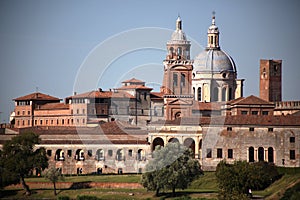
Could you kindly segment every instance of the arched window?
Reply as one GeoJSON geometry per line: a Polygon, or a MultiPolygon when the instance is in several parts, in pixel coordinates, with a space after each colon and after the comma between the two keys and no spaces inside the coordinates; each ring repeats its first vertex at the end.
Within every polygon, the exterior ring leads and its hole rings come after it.
{"type": "Polygon", "coordinates": [[[218,101],[218,89],[216,86],[213,91],[213,101],[218,101]]]}
{"type": "Polygon", "coordinates": [[[192,138],[188,138],[184,140],[184,146],[186,146],[186,147],[191,149],[193,152],[195,156],[195,142],[192,138]]]}
{"type": "Polygon", "coordinates": [[[264,148],[263,147],[259,147],[258,150],[258,160],[260,161],[264,161],[264,148]]]}
{"type": "Polygon", "coordinates": [[[167,141],[170,143],[179,143],[179,140],[176,138],[172,138],[167,141]]]}
{"type": "Polygon", "coordinates": [[[177,55],[182,55],[182,49],[183,48],[179,47],[177,49],[177,55]]]}
{"type": "Polygon", "coordinates": [[[104,160],[105,160],[104,154],[104,150],[103,149],[99,149],[96,151],[95,160],[99,161],[104,160]]]}
{"type": "Polygon", "coordinates": [[[158,137],[154,139],[152,145],[152,151],[155,150],[156,146],[159,146],[164,147],[164,142],[162,138],[158,137]]]}
{"type": "Polygon", "coordinates": [[[249,162],[254,162],[254,148],[253,147],[249,147],[249,151],[248,149],[249,153],[249,162]]]}
{"type": "Polygon", "coordinates": [[[193,87],[193,92],[195,100],[196,100],[195,87],[193,87]]]}
{"type": "Polygon", "coordinates": [[[269,147],[268,150],[268,162],[273,163],[274,161],[274,151],[272,147],[269,147]]]}
{"type": "Polygon", "coordinates": [[[233,99],[232,90],[232,88],[229,88],[229,95],[228,99],[229,101],[233,99]]]}
{"type": "Polygon", "coordinates": [[[181,73],[180,86],[180,94],[182,94],[184,90],[185,84],[185,74],[181,73]]]}
{"type": "Polygon", "coordinates": [[[201,87],[199,87],[197,93],[198,91],[198,101],[201,101],[201,87]]]}
{"type": "Polygon", "coordinates": [[[122,149],[118,149],[116,156],[116,160],[119,161],[124,161],[125,159],[124,153],[122,149]]]}
{"type": "Polygon", "coordinates": [[[226,89],[225,86],[222,90],[222,101],[226,101],[226,89]]]}

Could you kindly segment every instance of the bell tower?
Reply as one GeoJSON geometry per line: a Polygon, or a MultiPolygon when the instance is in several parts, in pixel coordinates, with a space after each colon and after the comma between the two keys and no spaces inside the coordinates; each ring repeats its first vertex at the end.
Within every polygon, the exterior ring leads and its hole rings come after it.
{"type": "Polygon", "coordinates": [[[183,117],[187,117],[191,116],[191,107],[193,103],[193,96],[191,91],[192,77],[193,63],[190,59],[190,41],[188,41],[185,34],[182,30],[182,21],[179,16],[176,21],[176,29],[171,36],[171,40],[167,42],[167,54],[166,58],[163,62],[164,66],[164,72],[163,85],[161,89],[164,94],[164,100],[165,118],[168,120],[173,120],[177,118],[183,117]]]}
{"type": "Polygon", "coordinates": [[[282,77],[282,60],[265,60],[261,59],[260,62],[260,98],[270,102],[282,101],[282,77]]]}

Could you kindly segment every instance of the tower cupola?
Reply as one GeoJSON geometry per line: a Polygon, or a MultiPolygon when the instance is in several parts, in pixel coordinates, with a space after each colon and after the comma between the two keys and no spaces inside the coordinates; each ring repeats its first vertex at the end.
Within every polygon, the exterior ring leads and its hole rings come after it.
{"type": "Polygon", "coordinates": [[[208,38],[207,49],[220,49],[219,42],[219,30],[215,23],[215,12],[213,12],[212,21],[212,22],[211,26],[209,26],[207,34],[208,38]]]}

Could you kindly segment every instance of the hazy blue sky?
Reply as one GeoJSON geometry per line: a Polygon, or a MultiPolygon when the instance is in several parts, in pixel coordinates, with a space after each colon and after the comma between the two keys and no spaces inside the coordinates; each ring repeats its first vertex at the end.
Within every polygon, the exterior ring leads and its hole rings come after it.
{"type": "Polygon", "coordinates": [[[149,82],[150,87],[158,88],[161,83],[163,66],[162,62],[165,57],[165,44],[171,34],[170,29],[174,31],[176,19],[179,13],[183,21],[183,28],[189,39],[193,40],[192,55],[197,55],[206,44],[206,33],[211,21],[212,11],[216,11],[216,22],[220,31],[220,44],[222,49],[232,56],[237,66],[238,78],[245,78],[244,95],[247,96],[251,94],[258,95],[259,81],[258,72],[260,59],[283,59],[283,100],[300,100],[299,60],[300,32],[300,1],[274,0],[237,1],[211,0],[207,1],[195,0],[147,0],[70,1],[66,0],[59,1],[3,0],[0,3],[0,95],[1,122],[8,121],[9,114],[14,108],[12,99],[24,95],[35,92],[37,87],[40,92],[62,98],[72,95],[74,90],[81,92],[101,87],[105,89],[118,87],[121,81],[134,76],[149,82]]]}

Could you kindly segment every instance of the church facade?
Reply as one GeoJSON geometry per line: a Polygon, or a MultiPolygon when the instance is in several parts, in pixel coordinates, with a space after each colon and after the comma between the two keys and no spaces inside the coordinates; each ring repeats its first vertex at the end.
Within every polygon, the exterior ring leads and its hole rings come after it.
{"type": "Polygon", "coordinates": [[[214,15],[207,34],[208,41],[206,49],[199,53],[194,61],[190,57],[191,45],[182,28],[182,21],[180,17],[176,20],[176,28],[170,39],[166,44],[167,54],[163,64],[163,82],[160,92],[152,92],[152,88],[147,87],[143,81],[134,78],[123,82],[121,87],[108,91],[100,89],[66,97],[64,103],[58,98],[37,92],[14,99],[15,103],[15,109],[10,126],[2,126],[0,137],[1,144],[15,135],[30,131],[39,134],[42,140],[40,145],[46,148],[50,165],[56,167],[65,174],[116,173],[142,173],[156,146],[164,146],[170,142],[177,142],[191,149],[204,170],[214,170],[219,162],[224,159],[230,162],[237,160],[245,160],[249,162],[267,161],[283,167],[300,167],[300,101],[281,102],[281,61],[262,60],[260,66],[260,96],[243,97],[243,79],[237,79],[237,68],[232,58],[219,47],[219,30],[215,23],[214,15]]]}

